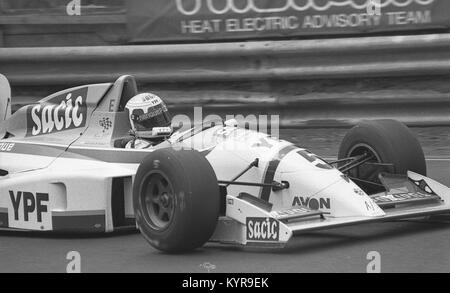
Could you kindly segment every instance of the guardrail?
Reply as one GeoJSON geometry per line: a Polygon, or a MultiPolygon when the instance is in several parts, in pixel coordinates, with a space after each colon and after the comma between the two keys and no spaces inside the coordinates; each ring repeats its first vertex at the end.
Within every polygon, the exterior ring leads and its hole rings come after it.
{"type": "Polygon", "coordinates": [[[207,44],[122,46],[116,47],[13,48],[0,49],[0,72],[8,77],[15,93],[13,103],[26,103],[67,86],[110,81],[123,74],[132,74],[136,77],[143,90],[150,90],[166,98],[176,111],[183,112],[190,111],[193,105],[206,105],[205,112],[225,114],[260,112],[280,115],[282,126],[289,127],[346,126],[364,118],[396,118],[411,125],[450,125],[450,34],[432,34],[427,35],[284,41],[207,44]]]}
{"type": "Polygon", "coordinates": [[[111,14],[95,14],[79,16],[59,15],[45,15],[39,14],[17,15],[0,15],[0,25],[53,25],[84,24],[88,24],[92,25],[97,24],[126,24],[126,15],[123,13],[118,13],[114,14],[110,13],[111,14]]]}
{"type": "Polygon", "coordinates": [[[355,38],[261,42],[172,45],[153,45],[106,47],[69,47],[47,48],[0,48],[0,71],[8,77],[13,85],[71,84],[109,81],[121,74],[133,74],[142,82],[180,82],[233,81],[271,79],[317,79],[386,76],[427,75],[450,74],[450,34],[434,34],[428,35],[355,38]]]}

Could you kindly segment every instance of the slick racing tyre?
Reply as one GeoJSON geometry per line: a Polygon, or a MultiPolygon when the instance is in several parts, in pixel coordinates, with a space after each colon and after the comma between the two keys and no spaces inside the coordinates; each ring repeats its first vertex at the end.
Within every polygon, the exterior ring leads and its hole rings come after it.
{"type": "Polygon", "coordinates": [[[137,226],[146,240],[154,247],[162,251],[170,253],[177,253],[190,251],[202,246],[212,236],[218,220],[220,204],[220,196],[219,187],[214,170],[204,156],[194,150],[183,150],[162,149],[153,151],[140,165],[136,174],[133,189],[133,203],[137,226]]]}
{"type": "Polygon", "coordinates": [[[378,176],[380,172],[384,172],[396,174],[406,174],[408,170],[424,175],[426,175],[426,164],[423,151],[418,140],[412,132],[403,124],[394,120],[375,120],[371,121],[363,121],[351,129],[346,135],[341,143],[339,150],[338,159],[349,158],[364,154],[374,155],[372,160],[346,172],[365,192],[371,194],[384,191],[378,176]]]}

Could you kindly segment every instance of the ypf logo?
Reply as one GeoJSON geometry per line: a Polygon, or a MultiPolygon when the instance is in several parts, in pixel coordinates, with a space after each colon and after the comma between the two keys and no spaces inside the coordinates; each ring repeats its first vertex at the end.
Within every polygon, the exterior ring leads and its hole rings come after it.
{"type": "Polygon", "coordinates": [[[48,100],[29,108],[27,116],[27,136],[34,136],[78,128],[85,126],[87,115],[87,107],[86,103],[87,93],[87,88],[83,88],[67,93],[65,93],[48,100]]]}
{"type": "Polygon", "coordinates": [[[9,190],[10,198],[14,213],[14,221],[22,221],[26,222],[33,221],[38,223],[42,223],[43,219],[43,214],[48,212],[49,193],[36,193],[21,191],[16,192],[9,190]]]}

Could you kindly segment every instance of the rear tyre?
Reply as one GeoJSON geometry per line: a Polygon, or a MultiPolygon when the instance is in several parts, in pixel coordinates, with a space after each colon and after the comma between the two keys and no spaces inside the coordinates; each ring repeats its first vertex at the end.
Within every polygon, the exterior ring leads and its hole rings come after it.
{"type": "Polygon", "coordinates": [[[170,149],[161,149],[153,152],[142,162],[137,171],[133,188],[133,204],[137,225],[145,239],[154,247],[162,251],[172,253],[186,252],[202,246],[212,236],[218,220],[220,204],[220,194],[217,179],[213,169],[205,157],[195,150],[183,150],[177,151],[170,149]]]}
{"type": "Polygon", "coordinates": [[[363,181],[373,182],[377,184],[381,184],[378,177],[380,172],[387,172],[395,174],[406,174],[408,170],[424,175],[426,175],[426,164],[424,154],[419,142],[415,135],[402,123],[395,120],[375,120],[371,121],[363,121],[351,129],[346,135],[341,143],[338,156],[339,159],[351,157],[368,153],[374,156],[373,160],[347,172],[350,177],[356,178],[355,182],[367,193],[371,194],[385,190],[382,186],[367,183],[363,181]]]}

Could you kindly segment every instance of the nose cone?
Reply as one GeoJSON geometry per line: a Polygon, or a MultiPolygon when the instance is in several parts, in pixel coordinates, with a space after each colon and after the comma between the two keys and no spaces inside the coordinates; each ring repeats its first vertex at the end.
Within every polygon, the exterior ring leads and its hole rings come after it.
{"type": "Polygon", "coordinates": [[[384,212],[375,204],[371,198],[352,181],[345,176],[341,172],[314,155],[300,150],[300,152],[292,152],[283,159],[280,165],[280,180],[289,182],[290,188],[284,191],[283,195],[289,199],[283,203],[290,203],[290,206],[306,206],[312,209],[318,209],[334,217],[368,216],[368,217],[383,216],[384,212]]]}
{"type": "Polygon", "coordinates": [[[330,215],[336,217],[366,216],[373,217],[384,216],[385,214],[381,208],[362,190],[353,182],[342,178],[342,179],[324,189],[315,195],[315,197],[329,197],[333,203],[333,206],[330,211],[330,215]]]}

